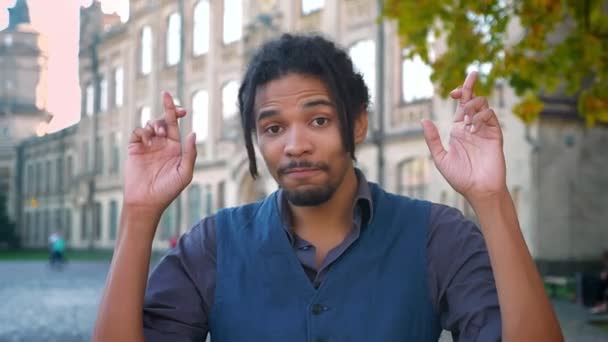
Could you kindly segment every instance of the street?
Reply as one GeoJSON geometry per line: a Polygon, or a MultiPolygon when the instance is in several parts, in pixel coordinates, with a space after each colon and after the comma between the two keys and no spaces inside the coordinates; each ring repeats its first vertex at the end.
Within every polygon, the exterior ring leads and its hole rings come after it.
{"type": "MultiPolygon", "coordinates": [[[[108,267],[108,262],[70,262],[63,270],[53,270],[43,261],[10,261],[0,263],[0,341],[5,342],[39,341],[52,342],[72,342],[89,341],[98,303],[108,267]]],[[[555,306],[567,341],[586,342],[608,342],[608,333],[584,323],[585,312],[571,303],[559,302],[555,306]]],[[[443,336],[441,342],[450,342],[449,336],[443,336]]]]}

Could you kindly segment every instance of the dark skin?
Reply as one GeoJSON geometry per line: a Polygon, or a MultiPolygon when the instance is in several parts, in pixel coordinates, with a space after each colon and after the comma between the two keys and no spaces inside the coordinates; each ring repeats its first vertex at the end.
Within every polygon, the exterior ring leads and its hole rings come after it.
{"type": "MultiPolygon", "coordinates": [[[[544,290],[543,284],[525,244],[511,197],[507,190],[504,155],[502,149],[502,132],[497,119],[485,98],[473,96],[476,74],[470,74],[459,89],[451,93],[459,103],[450,134],[449,149],[444,148],[435,125],[427,119],[422,125],[429,150],[438,169],[451,186],[468,200],[476,213],[487,245],[497,289],[501,312],[503,341],[563,341],[559,325],[544,290]]],[[[262,155],[272,176],[285,190],[301,194],[329,187],[334,189],[329,198],[314,205],[290,205],[295,233],[315,245],[317,264],[321,263],[328,251],[344,240],[352,226],[353,200],[358,185],[350,156],[343,148],[335,107],[326,86],[316,77],[292,73],[269,82],[257,90],[255,108],[257,141],[262,155]],[[287,172],[281,172],[292,160],[305,161],[324,166],[291,169],[287,172]]],[[[186,113],[175,106],[170,95],[164,94],[165,117],[133,131],[125,170],[124,202],[119,234],[93,337],[94,341],[143,341],[143,303],[153,238],[161,215],[168,205],[191,181],[196,155],[195,138],[192,134],[181,141],[176,120],[186,113]]],[[[367,131],[367,113],[361,112],[354,124],[355,143],[363,142],[367,131]]]]}

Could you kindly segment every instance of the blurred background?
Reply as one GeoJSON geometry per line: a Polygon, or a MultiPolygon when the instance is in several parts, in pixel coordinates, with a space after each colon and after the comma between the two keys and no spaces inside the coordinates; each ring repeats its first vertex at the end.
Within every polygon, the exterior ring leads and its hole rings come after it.
{"type": "Polygon", "coordinates": [[[377,182],[390,191],[454,206],[475,221],[470,205],[445,182],[432,165],[419,122],[423,118],[435,120],[446,142],[456,103],[445,96],[462,82],[467,71],[476,70],[480,73],[478,94],[488,96],[504,130],[508,185],[516,205],[526,242],[543,276],[568,341],[608,341],[608,318],[605,304],[608,275],[608,204],[608,153],[608,1],[514,0],[459,1],[355,0],[0,0],[0,303],[0,341],[88,341],[119,225],[123,163],[131,130],[162,115],[161,91],[168,90],[190,114],[181,123],[182,133],[197,132],[198,157],[193,181],[162,216],[154,243],[155,261],[194,223],[218,209],[254,201],[273,192],[277,185],[264,169],[256,182],[249,175],[236,101],[240,79],[250,57],[262,43],[286,32],[311,32],[323,34],[347,50],[371,91],[371,126],[367,140],[357,150],[357,165],[371,181],[377,182]]]}

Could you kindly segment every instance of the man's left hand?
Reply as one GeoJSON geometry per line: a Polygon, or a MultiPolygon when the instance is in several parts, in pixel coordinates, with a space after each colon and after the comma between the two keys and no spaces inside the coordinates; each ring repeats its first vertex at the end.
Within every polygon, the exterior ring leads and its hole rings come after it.
{"type": "Polygon", "coordinates": [[[442,175],[455,190],[463,195],[469,202],[480,201],[498,195],[507,191],[506,180],[506,169],[503,148],[503,137],[499,122],[494,112],[489,106],[486,97],[474,97],[474,89],[477,73],[468,74],[462,86],[450,93],[451,97],[459,101],[451,129],[448,150],[443,147],[437,128],[434,123],[428,120],[422,120],[425,138],[435,164],[442,175]]]}

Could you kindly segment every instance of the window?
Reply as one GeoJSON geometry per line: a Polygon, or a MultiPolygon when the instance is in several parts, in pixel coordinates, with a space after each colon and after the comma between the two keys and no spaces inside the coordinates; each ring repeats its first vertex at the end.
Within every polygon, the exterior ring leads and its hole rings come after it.
{"type": "Polygon", "coordinates": [[[108,107],[108,82],[106,78],[105,77],[101,79],[100,84],[100,112],[103,113],[107,111],[108,107]]]}
{"type": "Polygon", "coordinates": [[[239,85],[237,81],[228,81],[223,87],[221,92],[222,100],[222,115],[224,120],[228,120],[238,113],[238,107],[237,103],[238,95],[239,85]]]}
{"type": "Polygon", "coordinates": [[[148,26],[144,26],[141,31],[140,52],[140,70],[141,74],[146,75],[150,73],[152,68],[152,29],[148,26]]]}
{"type": "Polygon", "coordinates": [[[91,154],[89,151],[89,145],[88,141],[84,141],[82,147],[82,159],[81,157],[82,163],[82,169],[86,172],[92,171],[91,170],[91,162],[90,164],[91,158],[91,154]]]}
{"type": "Polygon", "coordinates": [[[94,157],[95,159],[95,169],[96,173],[103,174],[104,156],[103,142],[103,138],[101,137],[97,137],[96,140],[96,152],[94,157]]]}
{"type": "Polygon", "coordinates": [[[401,67],[401,80],[402,100],[405,102],[410,102],[415,100],[432,98],[434,92],[434,88],[430,77],[432,72],[431,68],[426,64],[422,60],[419,56],[416,56],[412,59],[403,59],[401,67]]]}
{"type": "Polygon", "coordinates": [[[71,210],[67,208],[65,209],[64,210],[64,236],[66,241],[70,241],[71,236],[72,224],[72,217],[71,210]]]}
{"type": "Polygon", "coordinates": [[[194,9],[193,48],[193,55],[198,56],[207,53],[209,49],[209,42],[210,36],[209,32],[210,14],[209,16],[210,9],[209,4],[209,0],[200,0],[196,5],[194,9]]]}
{"type": "Polygon", "coordinates": [[[190,227],[194,226],[201,218],[201,213],[202,209],[201,204],[201,189],[198,184],[194,184],[189,187],[188,193],[188,209],[189,221],[188,223],[190,227]]]}
{"type": "Polygon", "coordinates": [[[88,234],[90,226],[88,224],[88,214],[89,210],[87,210],[87,207],[83,205],[81,208],[81,240],[84,241],[88,240],[88,234]]]}
{"type": "Polygon", "coordinates": [[[94,113],[94,88],[92,84],[88,84],[85,89],[85,112],[87,116],[92,116],[94,113]]]}
{"type": "Polygon", "coordinates": [[[34,186],[33,188],[34,182],[34,171],[33,164],[32,166],[31,164],[27,166],[27,173],[25,186],[26,192],[26,194],[31,195],[34,193],[34,186]]]}
{"type": "Polygon", "coordinates": [[[121,137],[119,132],[113,132],[110,138],[111,142],[110,143],[111,158],[110,163],[110,174],[114,174],[118,173],[120,166],[120,145],[121,137]]]}
{"type": "Polygon", "coordinates": [[[237,41],[241,38],[242,34],[242,0],[224,0],[223,23],[223,40],[224,44],[228,44],[237,41]]]}
{"type": "Polygon", "coordinates": [[[115,240],[117,235],[118,225],[118,205],[116,201],[112,200],[111,202],[110,200],[109,219],[109,239],[111,240],[115,240]]]}
{"type": "Polygon", "coordinates": [[[49,160],[48,159],[45,163],[45,188],[44,193],[47,194],[50,192],[51,184],[51,161],[49,160]]]}
{"type": "Polygon", "coordinates": [[[302,14],[306,15],[318,10],[322,9],[324,5],[325,0],[302,0],[301,4],[301,8],[302,14]]]}
{"type": "Polygon", "coordinates": [[[406,160],[398,164],[398,190],[400,194],[415,198],[424,198],[427,186],[429,182],[430,176],[429,170],[430,170],[428,158],[422,157],[415,158],[406,160]]]}
{"type": "Polygon", "coordinates": [[[40,162],[36,163],[35,176],[35,185],[36,183],[35,190],[35,194],[38,195],[42,193],[42,164],[43,163],[40,162]]]}
{"type": "Polygon", "coordinates": [[[196,135],[197,142],[201,142],[206,140],[208,136],[208,129],[209,103],[208,95],[206,91],[200,90],[195,93],[192,100],[192,109],[193,113],[192,118],[192,128],[196,135]]]}
{"type": "Polygon", "coordinates": [[[101,238],[102,218],[101,213],[102,215],[102,205],[100,202],[96,202],[94,206],[94,216],[93,214],[94,222],[93,229],[94,235],[93,235],[95,240],[99,240],[101,238]]]}
{"type": "Polygon", "coordinates": [[[119,67],[115,69],[114,74],[114,103],[116,107],[120,107],[123,105],[124,99],[124,69],[121,67],[119,67]]]}
{"type": "Polygon", "coordinates": [[[205,202],[205,216],[209,215],[212,213],[213,207],[213,196],[212,189],[211,185],[206,185],[205,188],[205,193],[206,197],[205,202]]]}
{"type": "Polygon", "coordinates": [[[166,61],[167,65],[171,66],[176,65],[180,61],[181,49],[181,16],[177,13],[173,13],[169,16],[168,23],[166,42],[166,61]]]}
{"type": "Polygon", "coordinates": [[[145,106],[140,109],[140,125],[141,127],[145,127],[145,126],[150,119],[151,121],[151,111],[150,107],[146,106],[145,106]]]}
{"type": "Polygon", "coordinates": [[[376,76],[375,53],[375,43],[371,40],[364,40],[356,43],[350,48],[349,53],[356,69],[361,73],[369,91],[371,102],[374,102],[376,94],[376,76]]]}
{"type": "Polygon", "coordinates": [[[64,159],[60,156],[56,161],[56,176],[55,174],[56,180],[56,188],[57,192],[62,192],[63,187],[64,163],[64,159]]]}
{"type": "Polygon", "coordinates": [[[67,188],[68,186],[72,180],[73,176],[73,160],[72,156],[68,156],[67,159],[66,167],[67,169],[65,185],[67,188]]]}

